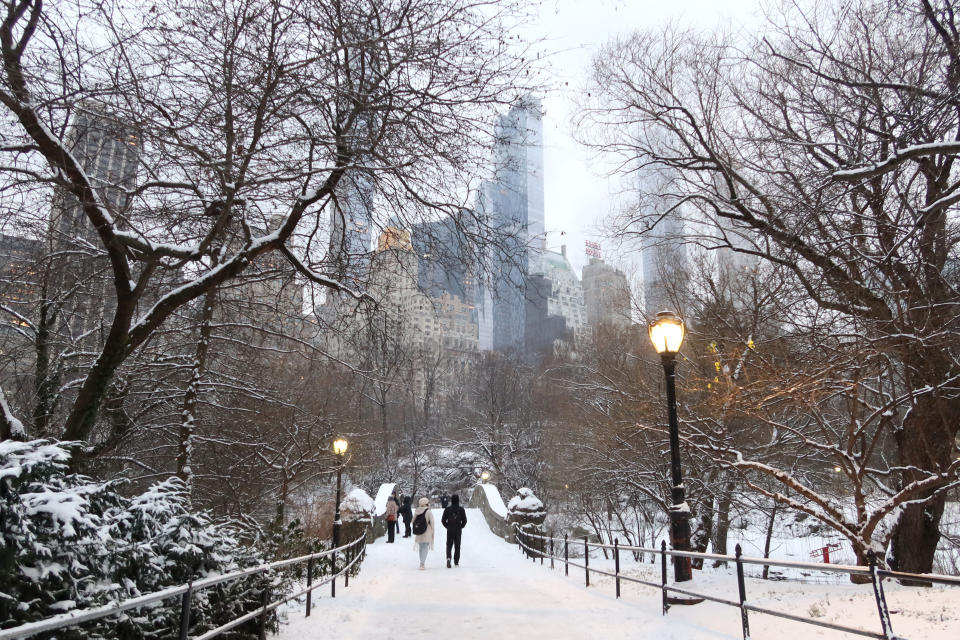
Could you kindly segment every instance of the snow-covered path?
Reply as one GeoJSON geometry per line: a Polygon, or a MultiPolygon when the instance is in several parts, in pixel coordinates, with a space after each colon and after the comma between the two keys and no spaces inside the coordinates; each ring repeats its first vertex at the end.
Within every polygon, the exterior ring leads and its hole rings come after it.
{"type": "MultiPolygon", "coordinates": [[[[304,618],[302,609],[290,613],[290,623],[278,636],[283,640],[311,640],[325,638],[375,639],[456,637],[460,640],[500,638],[691,638],[704,630],[674,623],[669,629],[657,610],[654,615],[604,593],[585,589],[576,576],[563,577],[562,569],[553,573],[523,558],[519,551],[491,533],[479,510],[467,509],[468,524],[463,533],[463,546],[460,567],[445,569],[444,530],[439,531],[425,571],[420,571],[411,539],[398,538],[396,544],[386,544],[383,538],[368,546],[368,556],[358,577],[345,589],[339,584],[337,599],[329,599],[327,590],[321,589],[310,618],[304,618]]],[[[441,512],[434,509],[435,521],[439,524],[441,512]]]]}
{"type": "MultiPolygon", "coordinates": [[[[553,570],[524,558],[517,549],[491,533],[479,510],[468,508],[468,524],[464,532],[461,566],[446,570],[442,526],[423,572],[418,569],[418,558],[411,539],[398,538],[395,544],[385,544],[385,537],[368,546],[368,555],[358,576],[346,589],[338,582],[337,599],[330,599],[327,586],[315,591],[313,614],[304,619],[304,606],[293,603],[287,614],[289,622],[277,637],[283,640],[426,638],[551,640],[605,638],[665,640],[741,640],[740,617],[737,609],[709,602],[692,607],[676,607],[665,617],[661,616],[659,590],[623,582],[623,599],[614,598],[612,579],[591,573],[591,589],[584,589],[582,569],[571,568],[570,577],[564,577],[562,565],[553,570]]],[[[791,583],[749,579],[747,590],[753,604],[879,632],[871,585],[791,583]]],[[[960,619],[960,591],[949,588],[911,589],[887,582],[887,595],[897,635],[914,640],[955,640],[960,619]]],[[[840,639],[860,637],[760,614],[750,616],[752,637],[770,640],[784,637],[840,639]]],[[[696,576],[696,586],[720,596],[736,598],[736,583],[732,567],[696,576]]],[[[632,565],[628,570],[654,582],[660,578],[658,565],[632,565]]],[[[434,510],[435,521],[439,524],[440,510],[434,510]]],[[[602,565],[601,557],[590,561],[602,565]]]]}

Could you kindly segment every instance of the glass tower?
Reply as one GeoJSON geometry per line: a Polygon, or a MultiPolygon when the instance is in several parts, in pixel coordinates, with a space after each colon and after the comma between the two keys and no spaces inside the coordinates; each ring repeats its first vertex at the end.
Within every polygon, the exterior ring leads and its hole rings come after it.
{"type": "Polygon", "coordinates": [[[490,225],[498,231],[503,239],[491,254],[492,286],[481,294],[481,306],[489,300],[491,306],[488,313],[480,313],[481,348],[487,347],[484,337],[490,335],[489,347],[496,349],[523,348],[525,341],[527,277],[539,267],[544,233],[543,133],[541,103],[528,95],[519,101],[507,114],[500,116],[496,127],[494,152],[495,172],[493,180],[487,183],[483,197],[483,210],[490,225]]]}

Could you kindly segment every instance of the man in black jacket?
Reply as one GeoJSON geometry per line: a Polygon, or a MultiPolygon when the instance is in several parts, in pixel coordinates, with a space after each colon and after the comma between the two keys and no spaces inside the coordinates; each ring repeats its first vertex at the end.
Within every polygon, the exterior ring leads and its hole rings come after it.
{"type": "Polygon", "coordinates": [[[399,513],[403,521],[405,529],[404,538],[411,536],[411,521],[413,517],[411,505],[411,496],[404,496],[402,499],[402,505],[399,509],[399,513]]]}
{"type": "Polygon", "coordinates": [[[446,548],[447,568],[451,568],[451,549],[454,549],[453,559],[454,565],[458,566],[460,555],[462,529],[466,526],[467,520],[465,510],[459,503],[459,496],[455,494],[450,499],[451,504],[444,511],[441,519],[441,523],[446,529],[446,548]]]}

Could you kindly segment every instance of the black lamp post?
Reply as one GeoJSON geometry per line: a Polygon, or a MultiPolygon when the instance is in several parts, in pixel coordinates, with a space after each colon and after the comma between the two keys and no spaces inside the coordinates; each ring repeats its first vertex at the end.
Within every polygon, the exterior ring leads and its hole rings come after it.
{"type": "MultiPolygon", "coordinates": [[[[680,463],[678,423],[676,407],[675,378],[676,356],[684,337],[685,328],[682,319],[668,311],[659,312],[648,328],[649,336],[656,350],[660,355],[665,374],[671,455],[672,503],[669,511],[671,523],[671,547],[677,551],[690,551],[689,509],[686,503],[680,463]]],[[[689,581],[692,577],[691,558],[673,556],[674,582],[689,581]]]]}
{"type": "Polygon", "coordinates": [[[344,464],[344,458],[348,445],[348,441],[341,437],[336,439],[333,443],[333,450],[335,454],[339,459],[337,470],[335,513],[333,527],[333,548],[340,547],[341,514],[340,513],[341,491],[341,477],[344,464]]]}

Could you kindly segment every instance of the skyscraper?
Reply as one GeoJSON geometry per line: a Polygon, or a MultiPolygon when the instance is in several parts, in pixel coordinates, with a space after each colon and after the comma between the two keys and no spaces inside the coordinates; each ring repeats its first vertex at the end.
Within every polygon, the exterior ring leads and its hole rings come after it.
{"type": "MultiPolygon", "coordinates": [[[[56,256],[51,273],[51,294],[59,293],[67,296],[60,315],[74,338],[85,336],[84,343],[97,343],[97,328],[103,330],[116,304],[111,279],[109,263],[100,248],[100,241],[96,231],[89,222],[80,202],[63,188],[55,193],[50,222],[50,251],[56,256]]],[[[97,197],[120,227],[128,213],[129,193],[135,188],[140,149],[140,137],[134,129],[117,118],[105,113],[96,105],[83,104],[76,109],[67,132],[66,141],[71,153],[79,162],[97,193],[97,197]]]]}
{"type": "Polygon", "coordinates": [[[375,187],[372,177],[362,169],[358,168],[346,171],[336,189],[336,197],[331,208],[330,256],[335,265],[339,276],[355,282],[366,276],[369,263],[373,232],[373,201],[375,193],[375,187]]]}
{"type": "Polygon", "coordinates": [[[490,309],[481,308],[481,348],[485,347],[485,336],[490,335],[490,349],[524,348],[525,340],[526,288],[528,276],[539,267],[544,227],[544,191],[542,109],[539,100],[527,95],[506,114],[500,117],[496,127],[494,152],[495,172],[493,179],[486,184],[479,206],[490,225],[504,238],[488,257],[493,273],[493,284],[489,291],[480,292],[480,305],[491,304],[490,309]]]}
{"type": "Polygon", "coordinates": [[[663,310],[675,310],[676,305],[671,296],[671,292],[680,290],[682,286],[681,280],[686,277],[687,261],[687,253],[684,241],[684,226],[682,221],[668,215],[658,222],[657,226],[642,237],[641,248],[644,303],[643,308],[646,315],[651,318],[663,310]]]}

